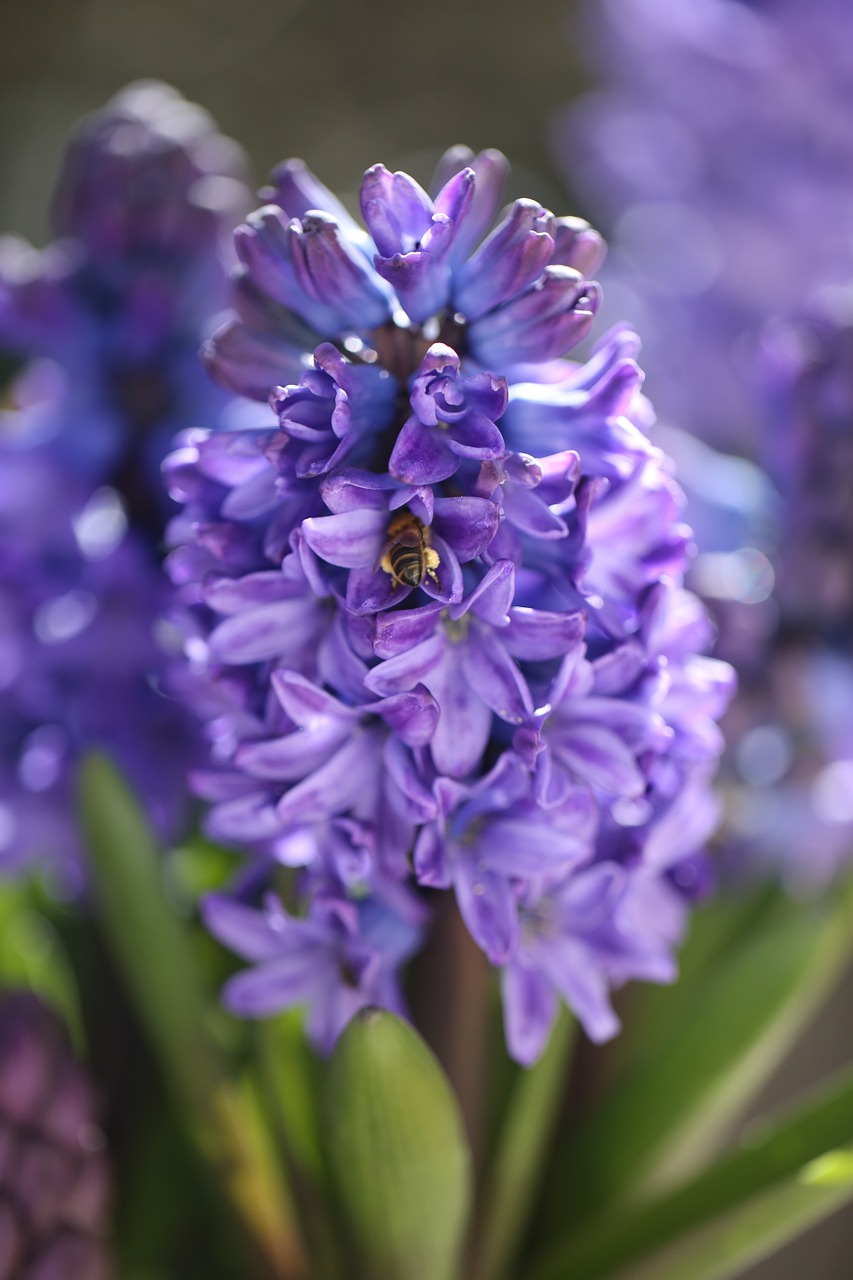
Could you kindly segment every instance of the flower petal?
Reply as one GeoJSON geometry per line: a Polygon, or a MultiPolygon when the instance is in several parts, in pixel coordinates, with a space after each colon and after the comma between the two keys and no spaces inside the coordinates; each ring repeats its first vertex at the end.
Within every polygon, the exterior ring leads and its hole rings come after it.
{"type": "Polygon", "coordinates": [[[387,511],[363,507],[334,515],[307,518],[302,524],[302,531],[306,541],[313,551],[328,563],[347,568],[373,566],[381,553],[388,521],[387,511]]]}

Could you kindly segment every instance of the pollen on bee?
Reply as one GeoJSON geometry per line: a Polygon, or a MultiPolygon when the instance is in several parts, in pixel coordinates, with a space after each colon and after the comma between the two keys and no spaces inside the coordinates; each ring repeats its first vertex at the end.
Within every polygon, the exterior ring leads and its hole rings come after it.
{"type": "Polygon", "coordinates": [[[406,511],[392,518],[387,530],[387,538],[377,565],[393,579],[395,586],[418,587],[426,576],[438,583],[436,571],[441,562],[438,552],[429,545],[430,536],[428,527],[417,517],[410,512],[406,511]]]}

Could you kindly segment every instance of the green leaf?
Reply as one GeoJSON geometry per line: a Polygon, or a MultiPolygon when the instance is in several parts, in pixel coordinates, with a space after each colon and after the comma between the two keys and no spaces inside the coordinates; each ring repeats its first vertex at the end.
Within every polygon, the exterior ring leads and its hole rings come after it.
{"type": "Polygon", "coordinates": [[[543,1157],[567,1083],[570,1050],[574,1040],[575,1025],[566,1009],[562,1008],[543,1056],[531,1069],[520,1071],[508,1102],[495,1153],[486,1173],[478,1222],[471,1280],[498,1280],[506,1274],[515,1254],[540,1182],[543,1157]]]}
{"type": "Polygon", "coordinates": [[[853,1198],[853,1187],[849,1183],[828,1185],[812,1183],[802,1176],[796,1176],[695,1232],[676,1245],[653,1256],[647,1262],[620,1272],[612,1280],[733,1280],[853,1198]]]}
{"type": "Polygon", "coordinates": [[[204,1013],[204,1004],[192,964],[188,962],[188,944],[181,924],[169,906],[161,877],[161,854],[131,793],[109,761],[93,755],[83,763],[80,781],[81,812],[88,843],[98,911],[107,939],[144,1024],[167,1071],[168,1078],[182,1101],[191,1100],[193,1114],[204,1109],[223,1070],[211,1048],[204,1013]]]}
{"type": "Polygon", "coordinates": [[[76,978],[59,936],[48,917],[42,909],[38,887],[27,879],[4,884],[0,889],[0,985],[7,987],[26,987],[55,1008],[65,1022],[77,1051],[82,1053],[85,1041],[76,978]]]}
{"type": "Polygon", "coordinates": [[[714,963],[704,981],[696,983],[691,1001],[613,1091],[583,1123],[561,1159],[559,1173],[578,1222],[630,1193],[646,1196],[689,1175],[721,1147],[733,1125],[840,974],[853,946],[853,886],[848,886],[836,904],[779,902],[757,928],[714,963]]]}
{"type": "Polygon", "coordinates": [[[80,809],[88,844],[97,905],[105,936],[174,1096],[177,1110],[201,1154],[212,1165],[242,1223],[271,1262],[275,1276],[296,1275],[302,1262],[289,1218],[289,1203],[283,1186],[276,1181],[272,1155],[260,1134],[254,1111],[229,1075],[228,1066],[209,1027],[206,999],[197,977],[190,935],[171,907],[163,884],[161,856],[133,795],[109,760],[93,755],[84,761],[79,782],[80,809]]]}
{"type": "Polygon", "coordinates": [[[449,1280],[458,1275],[471,1198],[471,1160],[456,1102],[435,1058],[412,1028],[387,1012],[371,1008],[356,1015],[341,1037],[331,1060],[326,1093],[326,1142],[330,1169],[342,1215],[359,1262],[350,1270],[362,1280],[449,1280]]]}
{"type": "Polygon", "coordinates": [[[329,1179],[322,1129],[322,1104],[326,1065],[313,1051],[306,1037],[304,1011],[293,1009],[257,1024],[256,1031],[268,1108],[288,1175],[299,1217],[301,1231],[318,1275],[330,1280],[349,1275],[348,1259],[341,1245],[330,1197],[329,1179]]]}
{"type": "Polygon", "coordinates": [[[761,886],[755,891],[733,896],[720,895],[698,906],[691,919],[689,935],[678,957],[678,977],[673,984],[634,983],[625,991],[624,1029],[610,1048],[616,1061],[615,1074],[620,1077],[654,1055],[662,1037],[668,1036],[700,996],[708,976],[751,937],[755,936],[776,911],[789,909],[788,900],[777,886],[761,886]]]}
{"type": "Polygon", "coordinates": [[[590,1223],[585,1229],[564,1235],[531,1270],[524,1280],[642,1280],[707,1280],[734,1275],[853,1196],[853,1071],[849,1071],[779,1117],[763,1119],[746,1132],[735,1150],[675,1190],[590,1223]]]}

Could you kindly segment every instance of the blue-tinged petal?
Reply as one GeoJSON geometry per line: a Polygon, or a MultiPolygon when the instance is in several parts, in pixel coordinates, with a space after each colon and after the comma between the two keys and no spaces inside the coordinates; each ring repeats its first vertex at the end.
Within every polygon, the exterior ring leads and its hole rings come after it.
{"type": "Polygon", "coordinates": [[[343,468],[324,478],[320,490],[325,505],[336,514],[369,507],[384,512],[388,511],[388,492],[400,487],[393,478],[384,474],[378,475],[355,468],[343,468]]]}
{"type": "Polygon", "coordinates": [[[387,525],[387,513],[382,510],[359,508],[337,515],[313,517],[303,521],[302,531],[306,541],[314,552],[329,563],[346,568],[373,566],[381,552],[387,525]]]}
{"type": "Polygon", "coordinates": [[[210,770],[192,770],[189,775],[189,781],[193,794],[208,801],[219,802],[235,799],[249,795],[257,795],[258,790],[257,781],[241,773],[210,770]]]}
{"type": "Polygon", "coordinates": [[[644,793],[646,782],[633,754],[619,736],[605,727],[591,722],[572,723],[567,733],[556,732],[550,737],[556,755],[577,777],[614,796],[638,797],[644,793]]]}
{"type": "Polygon", "coordinates": [[[436,498],[432,529],[446,541],[454,552],[460,563],[471,561],[483,553],[495,536],[500,522],[500,511],[497,504],[488,499],[476,497],[436,498]]]}
{"type": "Polygon", "coordinates": [[[256,742],[245,742],[238,748],[234,758],[236,766],[243,769],[254,778],[290,782],[301,779],[323,764],[346,739],[352,727],[346,721],[328,721],[311,730],[297,730],[285,736],[256,742]]]}
{"type": "Polygon", "coordinates": [[[584,700],[581,714],[585,723],[594,722],[614,733],[636,754],[649,750],[663,752],[673,740],[673,729],[665,723],[661,715],[653,709],[638,702],[632,702],[625,699],[590,696],[584,700]]]}
{"type": "Polygon", "coordinates": [[[257,1018],[268,1017],[294,1005],[305,1004],[323,998],[334,980],[329,963],[321,949],[306,946],[300,951],[270,959],[256,968],[236,975],[227,982],[223,990],[223,1002],[230,1011],[240,1017],[257,1018]]]}
{"type": "Polygon", "coordinates": [[[463,677],[481,700],[506,722],[523,725],[532,715],[534,708],[528,685],[515,662],[509,656],[496,635],[487,627],[478,626],[471,629],[468,642],[462,649],[461,669],[463,677]]]}
{"type": "Polygon", "coordinates": [[[519,955],[503,970],[501,979],[505,1034],[510,1055],[523,1066],[530,1066],[541,1056],[551,1031],[557,1010],[557,1001],[552,986],[542,974],[525,964],[523,957],[519,955]]]}
{"type": "Polygon", "coordinates": [[[266,795],[256,793],[214,805],[209,812],[204,824],[205,832],[214,840],[233,841],[251,843],[269,840],[280,833],[282,825],[275,808],[266,795]]]}
{"type": "Polygon", "coordinates": [[[208,894],[201,901],[201,914],[206,926],[218,940],[245,959],[253,961],[264,961],[281,954],[288,945],[297,950],[301,941],[298,928],[294,928],[295,923],[281,912],[271,918],[261,911],[248,907],[221,894],[208,894]]]}
{"type": "Polygon", "coordinates": [[[564,518],[548,506],[542,496],[534,490],[527,489],[517,484],[509,484],[501,492],[501,501],[505,517],[521,530],[533,537],[547,539],[558,539],[567,537],[568,526],[564,518]]]}
{"type": "Polygon", "coordinates": [[[482,859],[491,869],[506,876],[528,877],[563,873],[592,856],[598,811],[593,796],[586,788],[575,788],[560,802],[559,825],[550,823],[551,814],[534,813],[503,817],[485,823],[477,846],[482,849],[482,859]]]}
{"type": "Polygon", "coordinates": [[[600,304],[600,288],[595,284],[584,280],[577,271],[561,266],[548,266],[534,285],[496,310],[477,319],[469,326],[469,340],[474,356],[487,367],[504,368],[516,361],[547,361],[564,354],[587,334],[600,304]]]}
{"type": "Polygon", "coordinates": [[[450,477],[458,470],[460,462],[449,441],[440,429],[424,426],[413,416],[407,420],[396,439],[388,464],[389,472],[397,479],[416,486],[434,484],[450,477]]]}
{"type": "Polygon", "coordinates": [[[332,215],[313,209],[292,225],[292,259],[296,277],[307,296],[334,308],[338,329],[348,328],[370,330],[387,321],[392,309],[393,293],[368,265],[363,255],[349,244],[332,215]]]}
{"type": "Polygon", "coordinates": [[[556,219],[552,232],[555,244],[551,262],[573,268],[588,278],[594,274],[603,261],[606,253],[606,246],[601,236],[585,220],[578,217],[562,217],[556,219]]]}
{"type": "Polygon", "coordinates": [[[353,736],[324,764],[288,791],[277,804],[276,811],[281,824],[294,822],[321,821],[369,799],[375,790],[381,762],[377,754],[380,746],[374,734],[362,733],[353,736]]]}
{"type": "Polygon", "coordinates": [[[430,748],[436,770],[453,778],[464,778],[480,765],[490,734],[492,715],[489,708],[471,685],[458,650],[445,648],[441,658],[422,679],[436,698],[441,714],[430,748]]]}
{"type": "Polygon", "coordinates": [[[509,654],[521,661],[540,661],[556,658],[582,646],[586,627],[586,616],[580,612],[553,612],[514,606],[509,612],[509,626],[501,633],[501,640],[509,654]]]}
{"type": "Polygon", "coordinates": [[[494,627],[505,628],[509,621],[509,611],[515,592],[515,566],[510,560],[499,560],[492,565],[464,604],[453,607],[449,610],[451,618],[458,618],[469,610],[485,623],[494,627]]]}
{"type": "Polygon", "coordinates": [[[302,349],[275,334],[251,327],[241,320],[227,321],[201,348],[201,358],[219,384],[229,390],[255,400],[266,401],[273,387],[297,382],[305,368],[306,356],[302,349]]]}
{"type": "Polygon", "coordinates": [[[552,258],[555,245],[552,235],[555,219],[551,213],[534,200],[522,199],[511,205],[504,217],[468,261],[457,270],[454,281],[454,304],[471,321],[497,307],[534,283],[552,258]]]}
{"type": "Polygon", "coordinates": [[[385,765],[406,810],[414,822],[425,823],[433,821],[437,816],[437,808],[435,796],[427,786],[416,765],[411,751],[395,738],[391,736],[386,742],[383,755],[385,765]]]}
{"type": "Polygon", "coordinates": [[[413,856],[413,864],[416,878],[419,884],[432,888],[441,889],[449,888],[452,882],[445,841],[434,822],[422,827],[416,841],[413,856]]]}
{"type": "Polygon", "coordinates": [[[289,217],[301,219],[304,214],[313,210],[324,210],[332,214],[353,240],[366,241],[367,237],[334,194],[321,182],[301,159],[292,158],[277,165],[271,172],[271,181],[273,185],[260,193],[262,198],[279,204],[289,217]]]}
{"type": "Polygon", "coordinates": [[[443,605],[437,602],[416,609],[406,610],[394,610],[377,618],[374,636],[374,650],[377,656],[384,659],[391,658],[420,644],[432,636],[443,609],[443,605]]]}
{"type": "Polygon", "coordinates": [[[431,634],[423,641],[385,660],[368,672],[365,678],[365,688],[380,697],[385,697],[412,689],[419,682],[430,688],[430,682],[428,678],[444,657],[446,642],[442,634],[431,634]]]}
{"type": "Polygon", "coordinates": [[[496,424],[484,415],[475,411],[469,411],[448,432],[448,447],[455,453],[463,457],[478,459],[490,459],[500,457],[505,451],[505,443],[502,435],[496,424]]]}
{"type": "Polygon", "coordinates": [[[509,169],[508,162],[501,152],[493,149],[486,150],[476,155],[466,147],[458,146],[447,151],[439,163],[434,182],[442,188],[436,198],[436,207],[448,213],[442,202],[443,189],[461,169],[469,168],[474,172],[475,180],[473,199],[463,215],[454,219],[456,231],[449,257],[454,264],[463,263],[486,233],[501,205],[503,188],[509,169]]]}
{"type": "Polygon", "coordinates": [[[454,174],[441,188],[434,201],[435,211],[449,218],[456,228],[470,215],[474,201],[476,181],[474,168],[464,167],[454,174]]]}
{"type": "Polygon", "coordinates": [[[220,577],[208,578],[202,585],[201,591],[204,602],[219,613],[232,614],[245,609],[276,602],[304,593],[304,589],[291,582],[279,571],[273,570],[247,574],[240,578],[220,577]]]}
{"type": "Polygon", "coordinates": [[[643,646],[636,641],[630,640],[597,658],[592,663],[594,675],[594,689],[596,694],[611,695],[627,692],[636,682],[648,665],[648,658],[643,646]]]}
{"type": "Polygon", "coordinates": [[[459,910],[471,935],[492,963],[498,965],[507,963],[514,953],[518,944],[519,930],[516,904],[510,882],[504,877],[493,873],[479,863],[475,857],[466,852],[453,858],[453,878],[459,910]]]}
{"type": "Polygon", "coordinates": [[[358,617],[366,617],[392,608],[403,601],[411,594],[412,587],[397,581],[389,574],[379,567],[373,568],[366,565],[351,570],[348,577],[346,597],[346,607],[350,613],[358,617]]]}
{"type": "Polygon", "coordinates": [[[369,704],[364,710],[375,710],[398,737],[407,745],[415,747],[427,744],[433,736],[439,719],[439,709],[435,700],[424,687],[390,696],[376,704],[369,704]]]}
{"type": "Polygon", "coordinates": [[[230,492],[223,501],[221,512],[223,518],[235,520],[248,520],[270,513],[276,504],[276,478],[272,468],[268,467],[245,481],[230,492]]]}
{"type": "Polygon", "coordinates": [[[323,615],[323,603],[307,595],[302,597],[250,608],[232,615],[219,624],[210,635],[209,644],[211,653],[217,660],[231,664],[245,664],[275,658],[284,660],[300,658],[302,649],[316,640],[323,615]]]}
{"type": "Polygon", "coordinates": [[[607,980],[598,964],[593,950],[570,937],[548,939],[537,952],[537,961],[542,971],[576,1015],[593,1043],[601,1043],[615,1036],[620,1029],[620,1022],[613,1011],[609,997],[607,980]]]}
{"type": "Polygon", "coordinates": [[[278,700],[289,718],[296,724],[305,728],[313,728],[329,720],[333,720],[347,727],[351,726],[358,713],[342,705],[335,697],[297,673],[284,669],[277,669],[271,673],[270,682],[278,700]]]}

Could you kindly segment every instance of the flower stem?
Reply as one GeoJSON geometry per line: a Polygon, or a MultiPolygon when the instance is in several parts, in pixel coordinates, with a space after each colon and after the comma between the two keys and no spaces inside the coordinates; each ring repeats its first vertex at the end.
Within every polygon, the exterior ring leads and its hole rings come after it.
{"type": "Polygon", "coordinates": [[[541,1177],[542,1165],[557,1112],[565,1091],[568,1064],[576,1025],[564,1007],[560,1012],[544,1054],[532,1068],[520,1071],[508,1104],[494,1155],[486,1172],[477,1224],[471,1280],[500,1280],[507,1273],[520,1242],[541,1177]]]}
{"type": "Polygon", "coordinates": [[[489,1002],[489,966],[484,956],[472,939],[450,895],[445,895],[437,908],[432,934],[420,961],[413,1001],[418,1026],[448,1076],[457,1098],[476,1167],[481,1164],[484,1135],[485,1076],[489,1002]]]}

